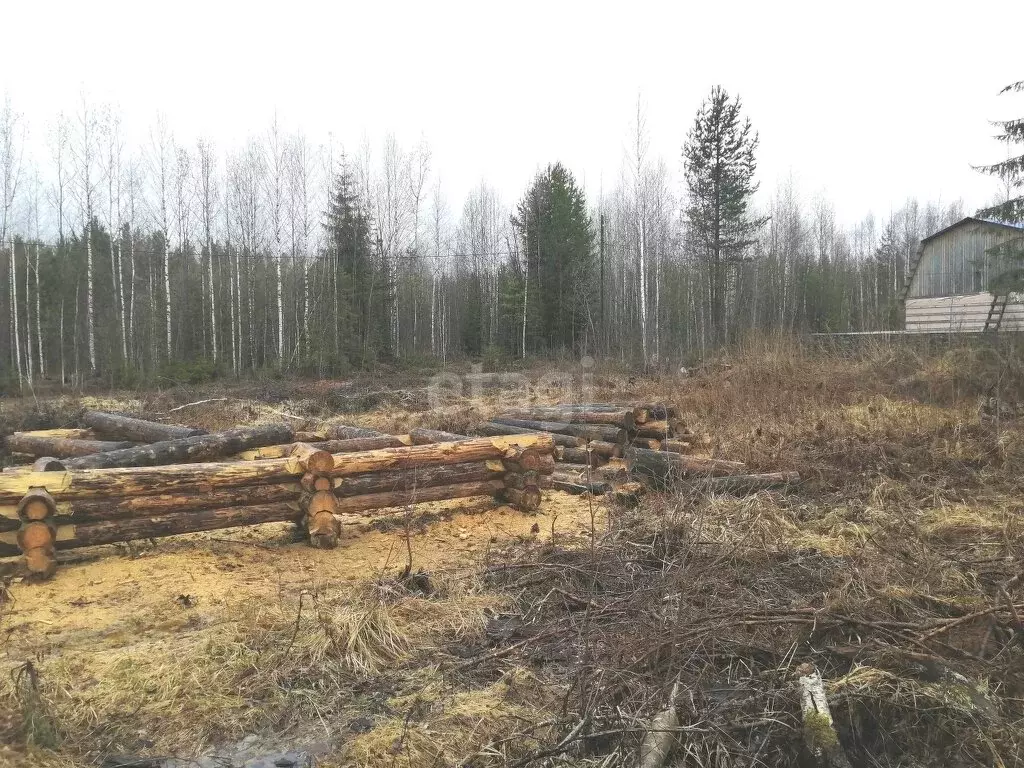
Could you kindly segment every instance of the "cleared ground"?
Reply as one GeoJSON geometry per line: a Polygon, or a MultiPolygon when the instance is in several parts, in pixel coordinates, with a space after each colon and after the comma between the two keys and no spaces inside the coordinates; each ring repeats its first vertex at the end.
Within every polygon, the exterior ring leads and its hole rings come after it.
{"type": "MultiPolygon", "coordinates": [[[[594,383],[600,400],[673,401],[691,428],[710,437],[708,452],[766,471],[798,469],[807,482],[792,492],[710,497],[697,487],[647,498],[634,510],[551,491],[538,516],[526,516],[483,499],[420,506],[408,531],[401,515],[352,532],[337,551],[312,551],[281,524],[92,550],[46,585],[8,584],[0,618],[5,670],[0,682],[7,759],[34,766],[91,765],[114,753],[191,757],[255,734],[274,749],[315,747],[326,766],[524,765],[545,760],[578,765],[633,765],[643,728],[679,680],[680,742],[672,760],[681,765],[776,765],[806,758],[795,679],[798,665],[813,662],[825,677],[842,743],[855,764],[1013,764],[1020,758],[1024,692],[1021,683],[1024,543],[1019,358],[1012,350],[978,347],[924,352],[883,346],[841,356],[778,343],[740,349],[687,378],[598,374],[594,383]],[[413,575],[401,580],[411,548],[413,575]]],[[[261,391],[180,390],[142,396],[147,410],[159,412],[211,396],[234,398],[180,410],[179,420],[207,427],[292,416],[359,423],[396,432],[416,425],[459,431],[509,403],[499,391],[430,409],[417,381],[383,395],[322,384],[273,383],[261,391]]],[[[60,419],[78,403],[43,403],[41,418],[60,419]]],[[[23,425],[30,406],[7,404],[5,418],[23,425]]],[[[115,396],[93,405],[124,407],[127,397],[115,396]]],[[[540,400],[556,402],[563,392],[539,393],[540,400]]]]}

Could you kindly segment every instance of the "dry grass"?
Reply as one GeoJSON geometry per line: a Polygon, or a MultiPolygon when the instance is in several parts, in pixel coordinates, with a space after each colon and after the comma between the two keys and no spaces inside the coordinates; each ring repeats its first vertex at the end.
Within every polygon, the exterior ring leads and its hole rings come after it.
{"type": "MultiPolygon", "coordinates": [[[[635,377],[612,370],[599,372],[594,399],[676,402],[689,426],[711,437],[710,452],[765,470],[798,469],[806,481],[801,488],[743,498],[707,495],[697,487],[647,499],[639,510],[608,508],[609,527],[597,538],[560,532],[557,546],[523,542],[494,554],[483,577],[431,573],[429,596],[397,582],[311,584],[303,594],[278,595],[260,604],[231,604],[201,627],[182,626],[173,637],[137,637],[101,650],[75,649],[34,663],[34,676],[0,680],[0,704],[18,716],[0,724],[0,740],[29,743],[34,766],[80,765],[114,751],[187,754],[253,730],[290,734],[318,728],[335,734],[353,717],[370,721],[370,731],[346,733],[329,766],[525,765],[548,754],[571,765],[632,765],[644,725],[678,678],[690,694],[678,709],[686,735],[675,764],[709,766],[794,764],[803,757],[794,669],[808,660],[826,677],[842,744],[856,765],[1016,765],[1024,751],[1023,613],[1024,531],[1021,521],[1024,436],[1016,418],[994,421],[979,414],[979,398],[1024,399],[1024,375],[1015,350],[991,347],[931,350],[877,345],[851,353],[816,350],[784,339],[750,340],[692,375],[635,377]]],[[[183,420],[206,426],[275,417],[272,408],[316,422],[331,419],[399,432],[418,425],[465,433],[476,420],[509,405],[503,394],[486,392],[430,411],[401,393],[385,408],[332,416],[326,391],[286,389],[270,405],[244,396],[226,406],[203,406],[183,420]]],[[[164,408],[209,394],[195,390],[146,399],[164,408]]],[[[538,395],[555,402],[561,391],[538,395]]]]}

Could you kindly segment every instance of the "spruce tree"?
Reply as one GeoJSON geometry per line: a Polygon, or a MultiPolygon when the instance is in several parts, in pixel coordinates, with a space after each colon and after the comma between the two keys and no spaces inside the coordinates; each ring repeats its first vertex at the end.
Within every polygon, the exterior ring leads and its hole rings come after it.
{"type": "Polygon", "coordinates": [[[347,162],[343,159],[329,200],[326,224],[329,254],[333,259],[335,289],[337,290],[338,310],[336,320],[342,341],[342,353],[350,364],[366,366],[386,343],[387,320],[386,279],[374,260],[370,220],[347,162]]]}
{"type": "Polygon", "coordinates": [[[759,230],[768,220],[752,216],[748,210],[751,198],[759,187],[754,178],[756,167],[755,153],[760,141],[749,119],[742,116],[740,98],[731,98],[721,86],[715,86],[699,110],[683,148],[685,175],[689,195],[686,212],[691,237],[700,257],[707,265],[712,328],[717,339],[724,339],[729,267],[743,261],[759,230]]]}
{"type": "MultiPolygon", "coordinates": [[[[1024,225],[1024,154],[1017,154],[1001,162],[976,168],[981,172],[997,177],[1003,182],[1007,191],[1007,199],[996,205],[979,210],[976,215],[980,218],[992,220],[1007,224],[1024,225]]],[[[999,265],[990,288],[996,294],[1024,290],[1024,233],[988,251],[989,257],[999,265]]],[[[993,125],[1002,129],[1002,133],[995,138],[1006,144],[1008,148],[1024,144],[1024,118],[1003,121],[993,121],[993,125]]],[[[1024,92],[1024,80],[1005,87],[1000,93],[1024,92]]]]}
{"type": "Polygon", "coordinates": [[[513,306],[518,306],[520,325],[524,292],[526,296],[526,327],[527,349],[533,351],[583,351],[591,316],[590,309],[595,294],[593,233],[583,190],[577,184],[571,172],[559,162],[539,173],[520,202],[511,222],[519,235],[522,250],[515,265],[519,278],[518,290],[505,292],[504,303],[510,316],[516,314],[513,306]]]}

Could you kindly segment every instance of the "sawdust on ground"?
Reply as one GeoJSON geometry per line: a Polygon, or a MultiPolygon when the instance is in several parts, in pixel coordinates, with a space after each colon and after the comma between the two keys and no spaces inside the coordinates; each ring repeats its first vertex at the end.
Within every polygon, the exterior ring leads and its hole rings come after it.
{"type": "MultiPolygon", "coordinates": [[[[16,583],[10,586],[11,601],[0,612],[0,629],[8,643],[8,661],[13,663],[64,650],[110,650],[131,646],[134,642],[206,628],[234,604],[255,600],[271,600],[315,584],[372,580],[404,568],[408,553],[401,525],[385,532],[369,525],[346,527],[343,540],[335,550],[318,550],[296,540],[292,524],[276,523],[254,527],[172,537],[150,544],[116,545],[76,551],[78,561],[62,564],[53,580],[42,584],[16,583]]],[[[411,539],[413,568],[429,572],[472,569],[524,537],[546,542],[551,536],[588,534],[593,520],[599,529],[605,524],[604,506],[598,501],[549,490],[538,513],[527,515],[488,499],[464,499],[419,505],[411,539]]]]}

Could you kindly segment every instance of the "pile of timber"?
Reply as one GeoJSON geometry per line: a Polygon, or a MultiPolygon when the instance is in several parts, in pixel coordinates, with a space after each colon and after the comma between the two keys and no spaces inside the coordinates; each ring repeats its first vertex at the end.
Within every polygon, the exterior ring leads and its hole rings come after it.
{"type": "Polygon", "coordinates": [[[663,404],[586,403],[528,407],[507,411],[477,426],[476,433],[484,435],[548,434],[556,445],[556,458],[560,464],[552,479],[553,487],[571,493],[603,494],[628,483],[638,483],[659,489],[700,482],[702,488],[711,492],[747,493],[799,483],[798,473],[751,473],[743,463],[692,455],[702,441],[683,424],[675,406],[663,404]]]}
{"type": "MultiPolygon", "coordinates": [[[[56,551],[81,547],[289,520],[302,526],[314,547],[336,547],[343,525],[362,521],[382,509],[464,497],[489,496],[528,512],[541,504],[541,489],[551,487],[555,444],[548,436],[537,434],[434,440],[416,445],[412,435],[392,436],[358,428],[332,428],[319,433],[299,433],[299,437],[324,438],[310,442],[281,442],[297,436],[285,425],[242,427],[211,434],[104,413],[104,419],[90,417],[88,428],[109,436],[115,431],[109,416],[124,419],[118,447],[64,459],[45,455],[30,467],[0,473],[0,557],[21,556],[29,573],[46,579],[56,571],[56,551]]],[[[59,440],[91,440],[93,435],[55,433],[12,436],[21,453],[56,447],[59,440]]]]}

